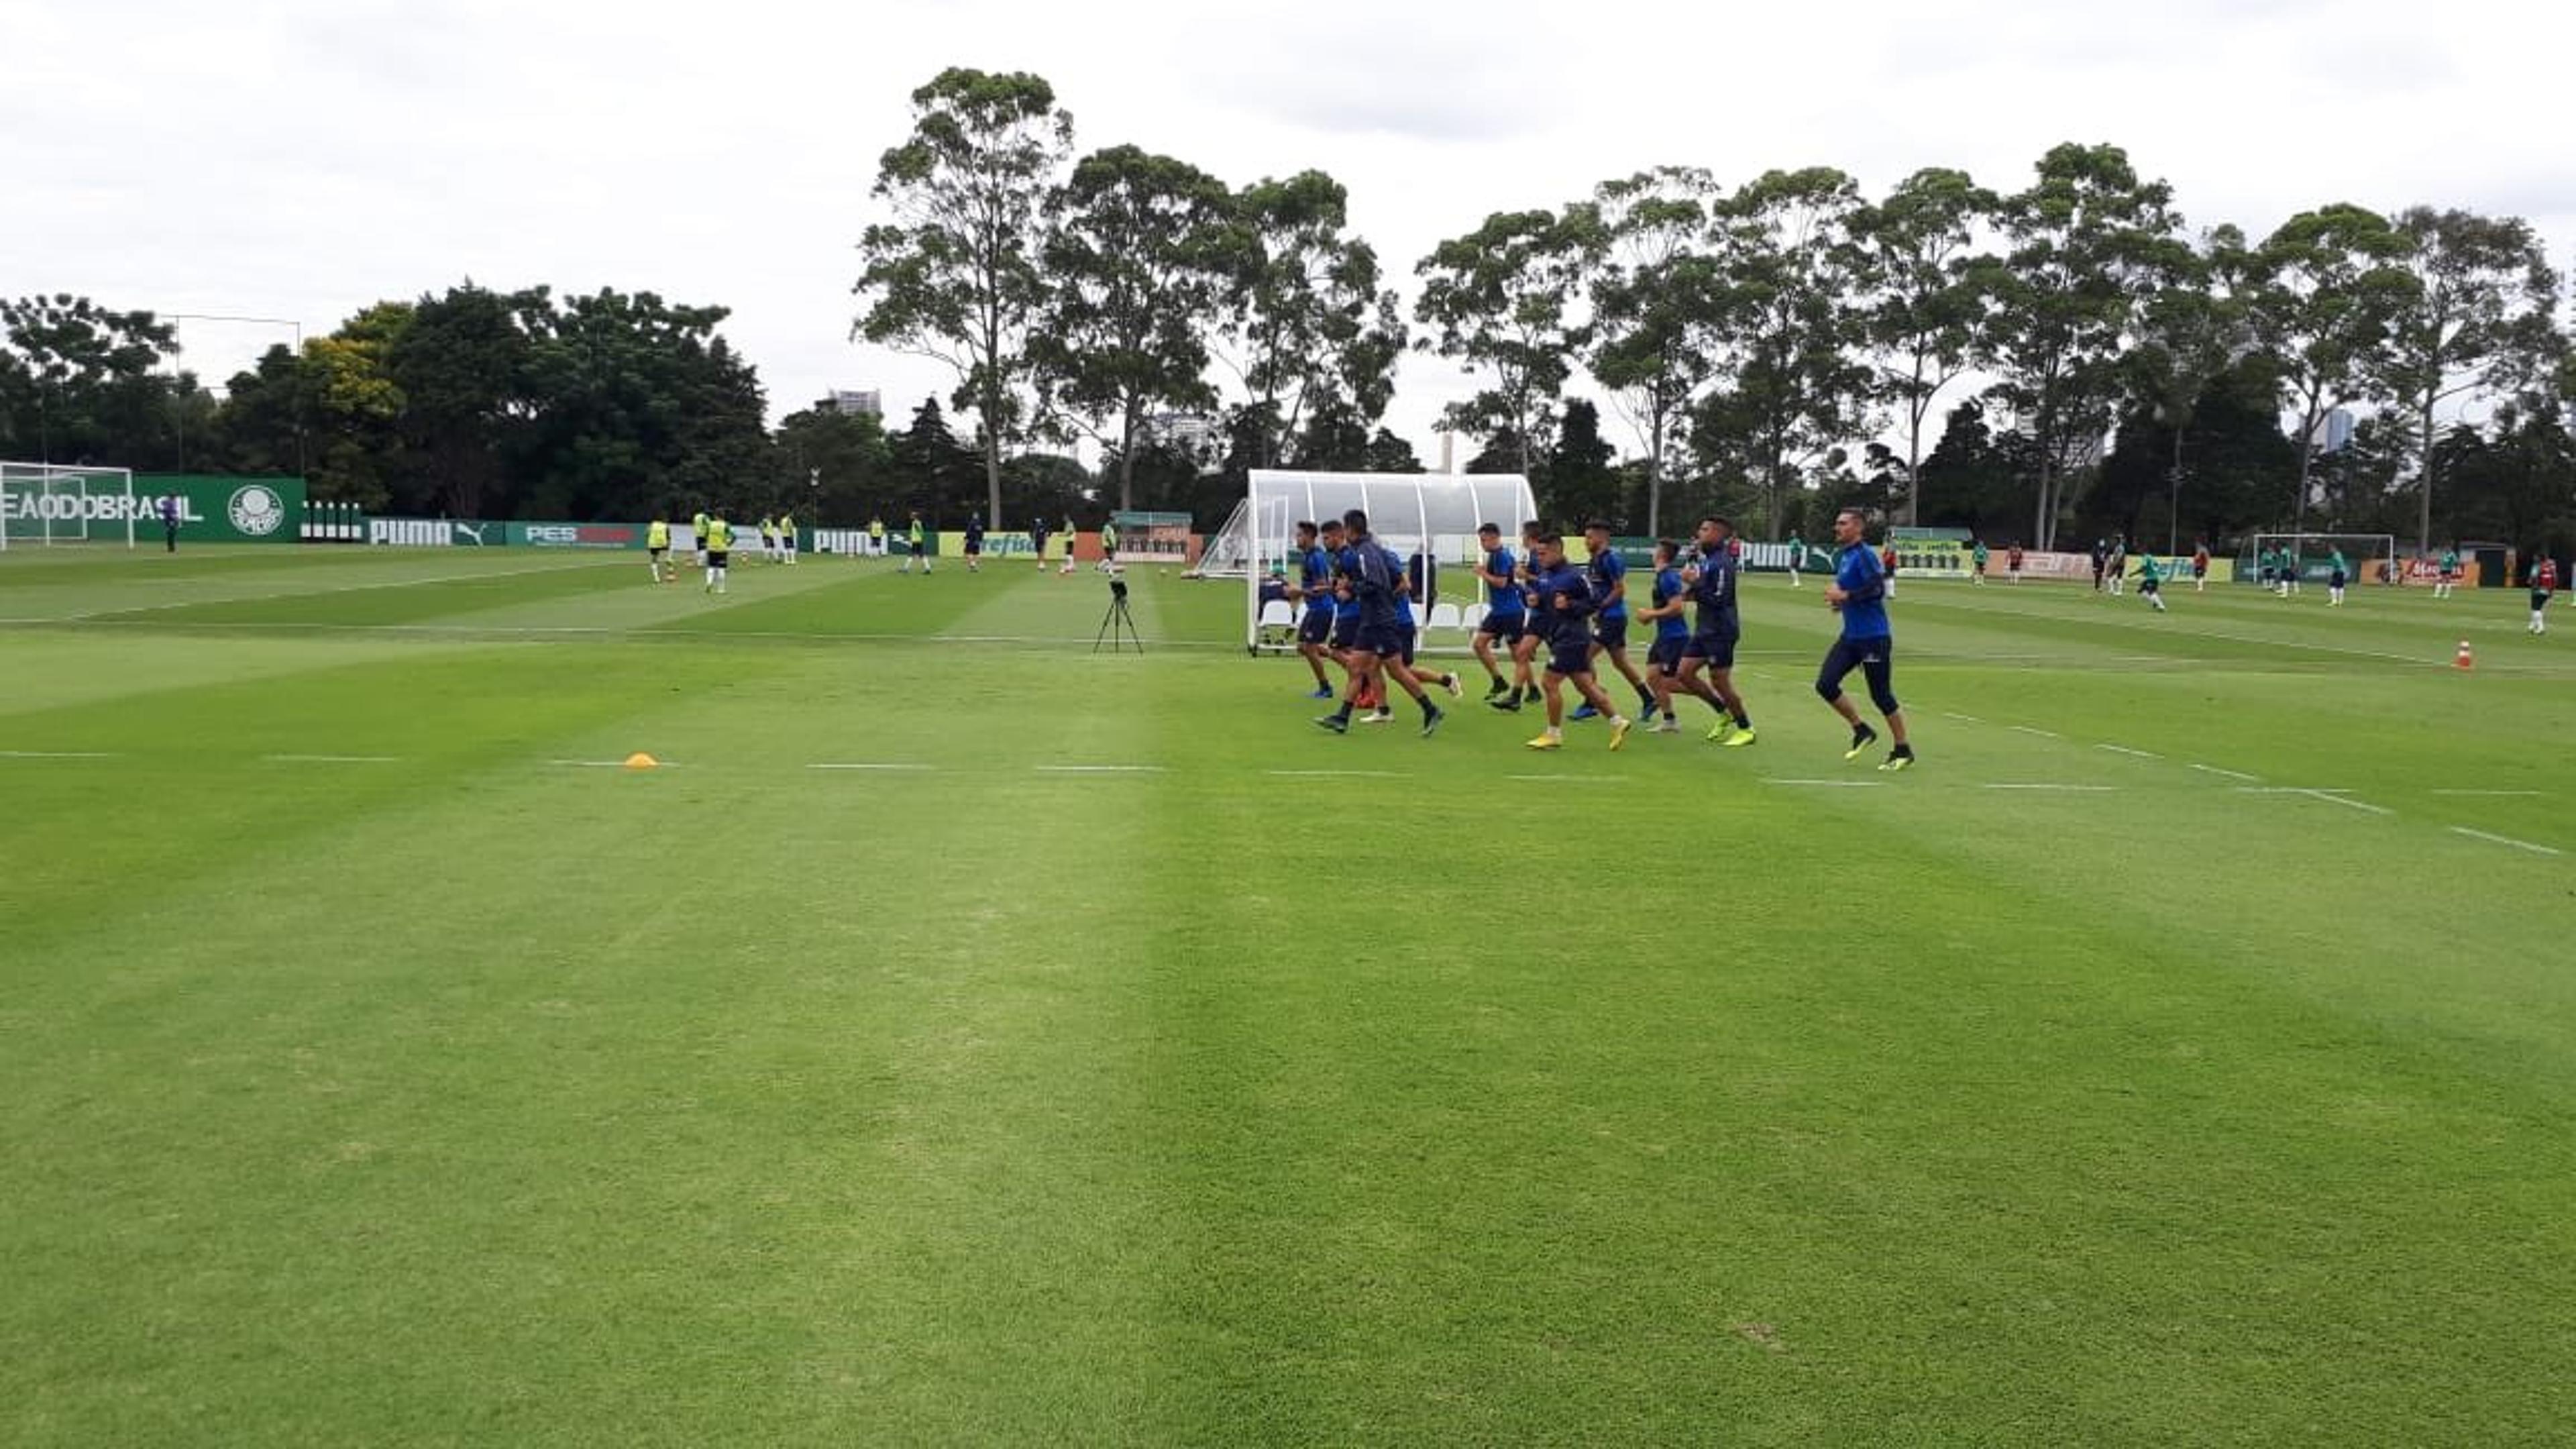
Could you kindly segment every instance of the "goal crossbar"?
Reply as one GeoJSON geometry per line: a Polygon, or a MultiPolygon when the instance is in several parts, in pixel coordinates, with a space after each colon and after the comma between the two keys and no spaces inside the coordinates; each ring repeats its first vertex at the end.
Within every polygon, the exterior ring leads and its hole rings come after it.
{"type": "Polygon", "coordinates": [[[0,550],[28,545],[50,546],[121,541],[130,549],[136,545],[137,521],[149,515],[150,500],[135,497],[131,469],[0,460],[0,550]]]}

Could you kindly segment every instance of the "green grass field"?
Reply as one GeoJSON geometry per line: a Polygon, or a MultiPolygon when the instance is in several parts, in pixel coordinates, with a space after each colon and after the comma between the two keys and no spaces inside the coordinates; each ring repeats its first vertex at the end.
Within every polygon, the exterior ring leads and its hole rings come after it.
{"type": "Polygon", "coordinates": [[[2066,587],[1907,583],[1895,604],[1900,674],[1923,766],[1892,778],[1853,762],[1808,681],[1831,632],[1819,589],[1752,582],[1742,680],[1763,739],[1748,751],[1578,726],[1555,758],[1470,698],[1445,731],[1314,729],[1296,661],[1244,657],[1239,587],[1135,575],[1146,656],[1094,656],[1101,580],[848,564],[738,568],[730,597],[647,584],[640,557],[321,550],[0,556],[0,1442],[15,1445],[1278,1443],[2545,1444],[2576,1437],[2576,632],[2527,638],[2520,595],[2177,593],[2170,616],[2066,587]]]}

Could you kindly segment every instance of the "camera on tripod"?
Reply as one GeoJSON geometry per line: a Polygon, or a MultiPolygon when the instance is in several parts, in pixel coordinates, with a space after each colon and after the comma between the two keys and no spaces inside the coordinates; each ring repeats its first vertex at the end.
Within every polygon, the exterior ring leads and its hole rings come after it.
{"type": "Polygon", "coordinates": [[[1128,604],[1129,587],[1123,578],[1114,575],[1110,577],[1111,602],[1095,641],[1095,654],[1106,644],[1113,653],[1131,644],[1139,654],[1143,652],[1141,639],[1136,630],[1128,604]]]}

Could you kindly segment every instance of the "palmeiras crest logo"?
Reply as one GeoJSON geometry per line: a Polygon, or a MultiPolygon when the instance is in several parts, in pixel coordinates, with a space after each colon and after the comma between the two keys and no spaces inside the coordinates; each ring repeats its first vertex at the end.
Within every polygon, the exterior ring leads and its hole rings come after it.
{"type": "Polygon", "coordinates": [[[230,523],[242,535],[254,537],[264,537],[275,532],[285,523],[285,509],[281,496],[266,485],[252,484],[240,488],[230,498],[227,511],[230,523]]]}

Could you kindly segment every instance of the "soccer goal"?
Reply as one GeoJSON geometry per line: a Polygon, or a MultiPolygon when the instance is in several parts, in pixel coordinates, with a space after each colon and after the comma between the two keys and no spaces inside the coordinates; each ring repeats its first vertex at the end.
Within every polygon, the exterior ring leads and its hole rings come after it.
{"type": "Polygon", "coordinates": [[[2337,553],[2345,559],[2348,585],[2387,581],[2397,570],[2398,557],[2394,535],[2384,533],[2269,533],[2253,535],[2235,573],[2237,581],[2278,589],[2308,582],[2329,583],[2337,553]]]}
{"type": "Polygon", "coordinates": [[[137,516],[149,514],[149,500],[136,500],[130,469],[0,461],[0,548],[120,542],[134,548],[137,516]]]}
{"type": "MultiPolygon", "coordinates": [[[[1366,511],[1375,537],[1402,556],[1421,555],[1433,566],[1461,563],[1474,556],[1478,526],[1490,521],[1516,540],[1521,521],[1536,516],[1534,496],[1521,475],[1377,474],[1255,470],[1250,474],[1248,496],[1208,550],[1242,562],[1246,584],[1246,648],[1255,652],[1278,644],[1264,639],[1264,585],[1274,573],[1293,574],[1294,524],[1342,517],[1350,509],[1366,511]]],[[[1456,628],[1464,613],[1444,597],[1416,599],[1425,629],[1456,628]]],[[[1285,602],[1274,599],[1270,608],[1274,623],[1286,610],[1285,602]]]]}

